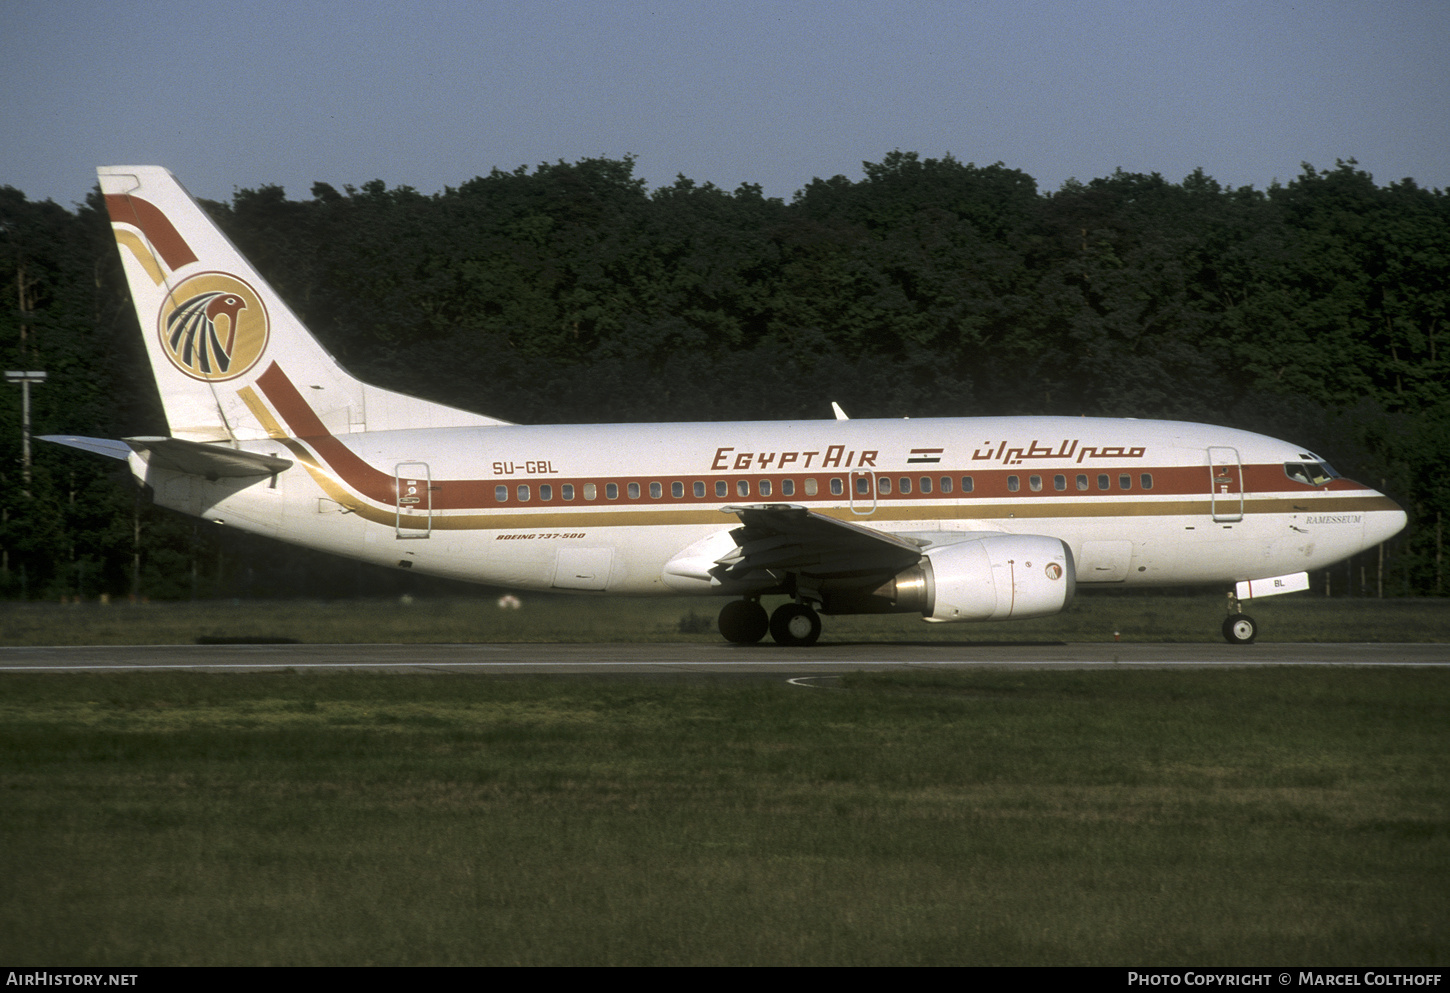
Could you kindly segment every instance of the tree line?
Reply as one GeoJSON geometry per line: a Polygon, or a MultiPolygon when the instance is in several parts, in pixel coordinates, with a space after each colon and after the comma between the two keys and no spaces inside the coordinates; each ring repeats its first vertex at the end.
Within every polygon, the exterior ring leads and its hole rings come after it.
{"type": "MultiPolygon", "coordinates": [[[[229,202],[204,205],[349,371],[377,384],[522,423],[827,417],[833,399],[855,417],[1063,414],[1175,418],[1241,427],[1296,441],[1402,502],[1412,524],[1390,547],[1384,586],[1392,594],[1443,594],[1441,518],[1450,505],[1444,471],[1450,428],[1446,349],[1439,340],[1450,312],[1450,201],[1407,178],[1381,187],[1351,159],[1264,189],[1224,187],[1199,170],[1179,182],[1124,171],[1047,193],[1021,170],[895,151],[850,177],[815,178],[786,203],[747,183],[732,192],[683,177],[651,191],[627,159],[602,158],[493,171],[431,196],[378,180],[340,191],[320,182],[301,200],[274,186],[238,190],[229,202]]],[[[210,527],[148,505],[117,463],[35,443],[30,484],[22,479],[18,387],[0,403],[0,594],[7,597],[272,595],[326,589],[345,594],[391,591],[404,579],[210,527]]],[[[49,380],[32,388],[33,432],[118,437],[166,431],[100,194],[71,210],[0,186],[0,273],[8,281],[0,334],[5,369],[46,369],[49,380]]],[[[1335,583],[1357,590],[1362,584],[1352,564],[1335,583]]]]}

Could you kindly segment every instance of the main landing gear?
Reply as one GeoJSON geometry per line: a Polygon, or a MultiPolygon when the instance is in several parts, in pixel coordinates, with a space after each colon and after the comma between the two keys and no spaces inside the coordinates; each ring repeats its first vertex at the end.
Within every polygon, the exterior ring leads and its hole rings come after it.
{"type": "Polygon", "coordinates": [[[1222,633],[1229,644],[1246,645],[1254,641],[1258,632],[1258,623],[1247,614],[1242,613],[1241,603],[1234,594],[1229,593],[1229,614],[1222,626],[1222,633]]]}
{"type": "Polygon", "coordinates": [[[720,633],[730,642],[738,644],[752,644],[760,641],[768,630],[775,641],[782,646],[804,647],[814,644],[820,636],[822,626],[820,616],[811,606],[801,603],[788,603],[778,607],[770,616],[757,600],[741,600],[728,603],[721,610],[718,621],[720,633]]]}
{"type": "Polygon", "coordinates": [[[718,620],[719,631],[726,640],[738,644],[752,644],[761,640],[770,626],[766,611],[757,600],[739,600],[727,603],[721,610],[718,620]]]}

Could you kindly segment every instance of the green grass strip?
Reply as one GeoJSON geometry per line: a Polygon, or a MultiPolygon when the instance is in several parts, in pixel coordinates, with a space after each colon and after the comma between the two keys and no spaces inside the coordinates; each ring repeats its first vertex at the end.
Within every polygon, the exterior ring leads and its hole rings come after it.
{"type": "Polygon", "coordinates": [[[1450,964],[1450,678],[1435,670],[1288,668],[1232,671],[950,672],[851,675],[803,689],[772,679],[630,679],[278,674],[11,675],[0,681],[0,957],[14,965],[335,964],[1206,964],[1450,964]]]}
{"type": "MultiPolygon", "coordinates": [[[[526,594],[519,610],[499,609],[495,595],[472,598],[310,601],[201,601],[190,603],[103,604],[0,603],[0,645],[193,644],[200,640],[245,641],[286,640],[306,643],[645,642],[720,642],[715,621],[724,598],[601,598],[526,594]]],[[[1064,614],[1041,619],[987,624],[925,624],[917,614],[825,617],[823,641],[969,641],[1056,640],[1074,642],[1223,642],[1220,626],[1226,613],[1223,595],[1099,594],[1079,595],[1064,614]]],[[[1450,599],[1325,598],[1292,595],[1252,602],[1246,609],[1259,620],[1263,642],[1450,642],[1450,599]]]]}

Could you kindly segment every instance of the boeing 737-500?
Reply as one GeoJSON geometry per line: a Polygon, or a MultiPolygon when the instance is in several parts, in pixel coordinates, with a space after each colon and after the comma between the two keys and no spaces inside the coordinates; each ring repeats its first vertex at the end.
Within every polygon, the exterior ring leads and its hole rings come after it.
{"type": "Polygon", "coordinates": [[[1323,458],[1298,446],[1246,431],[1183,422],[1075,417],[993,417],[875,420],[836,418],[816,421],[522,426],[364,384],[346,373],[168,171],[154,166],[101,167],[100,181],[169,426],[169,436],[109,440],[54,436],[57,441],[126,460],[158,504],[224,525],[394,568],[518,589],[727,597],[718,626],[728,641],[811,645],[821,634],[821,614],[909,612],[938,623],[1051,616],[1067,607],[1077,586],[1217,585],[1228,591],[1227,640],[1247,644],[1258,632],[1240,601],[1308,588],[1308,574],[1384,541],[1403,529],[1407,515],[1389,497],[1334,473],[1323,458]],[[766,594],[790,598],[769,616],[759,600],[766,594]]]}

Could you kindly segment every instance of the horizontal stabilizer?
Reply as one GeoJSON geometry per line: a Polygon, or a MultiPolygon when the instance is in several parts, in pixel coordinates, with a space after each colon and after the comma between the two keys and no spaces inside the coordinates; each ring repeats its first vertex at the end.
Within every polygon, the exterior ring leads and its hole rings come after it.
{"type": "Polygon", "coordinates": [[[74,436],[54,435],[50,436],[36,436],[41,440],[63,445],[121,460],[129,459],[132,449],[126,442],[117,440],[74,436]]]}
{"type": "Polygon", "coordinates": [[[126,438],[124,442],[152,467],[211,478],[265,476],[275,474],[285,470],[294,464],[291,460],[255,453],[173,438],[155,437],[126,438]]]}

